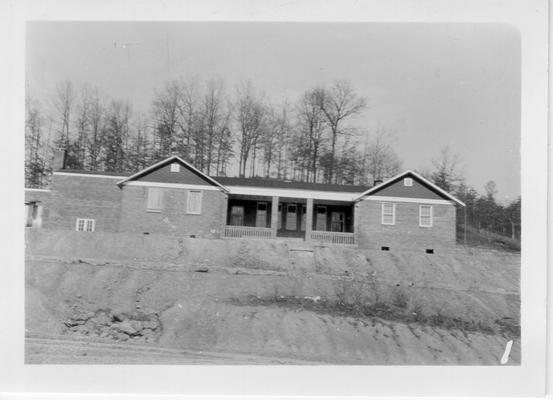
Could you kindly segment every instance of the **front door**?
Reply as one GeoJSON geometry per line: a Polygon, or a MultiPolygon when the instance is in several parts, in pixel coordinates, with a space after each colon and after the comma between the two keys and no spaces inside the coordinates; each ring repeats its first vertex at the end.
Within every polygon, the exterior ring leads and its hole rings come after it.
{"type": "Polygon", "coordinates": [[[317,206],[316,208],[317,212],[316,219],[316,230],[319,231],[326,231],[327,227],[327,220],[326,207],[324,206],[317,206]]]}
{"type": "Polygon", "coordinates": [[[345,218],[345,213],[343,212],[335,212],[333,211],[331,215],[331,231],[336,232],[344,232],[345,218]]]}
{"type": "Polygon", "coordinates": [[[256,227],[267,227],[267,203],[265,202],[258,202],[257,204],[256,223],[256,227]]]}
{"type": "Polygon", "coordinates": [[[294,232],[297,228],[297,205],[295,204],[287,204],[286,223],[285,229],[288,230],[294,230],[294,232]]]}

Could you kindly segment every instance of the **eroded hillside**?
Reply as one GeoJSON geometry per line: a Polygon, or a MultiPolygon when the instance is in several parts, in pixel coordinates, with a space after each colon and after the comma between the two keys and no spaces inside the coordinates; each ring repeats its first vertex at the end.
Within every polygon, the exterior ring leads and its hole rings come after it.
{"type": "MultiPolygon", "coordinates": [[[[385,252],[326,246],[308,247],[299,243],[237,241],[127,237],[118,242],[108,235],[88,236],[92,240],[80,242],[83,236],[52,232],[28,238],[26,281],[26,330],[30,339],[27,344],[27,362],[129,362],[123,351],[108,350],[115,344],[132,345],[134,349],[157,348],[161,353],[146,351],[142,363],[171,362],[159,354],[172,351],[196,351],[232,355],[216,359],[218,363],[250,363],[262,357],[263,362],[299,362],[367,364],[498,364],[509,340],[515,341],[509,363],[520,363],[519,328],[519,256],[509,253],[458,250],[449,254],[423,254],[403,252],[385,252]],[[41,338],[80,340],[80,347],[84,343],[108,346],[103,358],[101,350],[83,351],[72,357],[63,354],[70,348],[35,341],[41,338]]],[[[179,356],[170,352],[172,361],[179,356]]]]}

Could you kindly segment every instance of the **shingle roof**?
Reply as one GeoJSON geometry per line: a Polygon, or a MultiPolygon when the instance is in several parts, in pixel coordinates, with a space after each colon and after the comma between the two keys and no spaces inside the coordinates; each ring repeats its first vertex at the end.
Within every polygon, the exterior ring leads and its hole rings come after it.
{"type": "Polygon", "coordinates": [[[255,177],[253,178],[229,177],[225,177],[213,176],[212,178],[226,186],[240,186],[255,187],[270,188],[293,189],[315,190],[320,191],[338,192],[361,193],[369,189],[371,186],[346,185],[314,183],[310,183],[295,181],[289,181],[266,178],[255,177]]]}
{"type": "Polygon", "coordinates": [[[132,172],[109,171],[93,171],[87,170],[67,169],[58,169],[53,172],[73,173],[78,174],[95,175],[116,176],[128,176],[132,175],[132,172]]]}
{"type": "MultiPolygon", "coordinates": [[[[268,178],[255,177],[251,178],[239,177],[233,177],[211,176],[211,178],[224,186],[242,186],[251,187],[272,188],[312,190],[334,192],[362,193],[371,188],[371,186],[355,185],[325,184],[319,183],[309,183],[297,181],[283,180],[268,178]]],[[[72,173],[79,174],[129,177],[137,172],[121,172],[94,171],[70,169],[59,169],[54,172],[72,173]]]]}

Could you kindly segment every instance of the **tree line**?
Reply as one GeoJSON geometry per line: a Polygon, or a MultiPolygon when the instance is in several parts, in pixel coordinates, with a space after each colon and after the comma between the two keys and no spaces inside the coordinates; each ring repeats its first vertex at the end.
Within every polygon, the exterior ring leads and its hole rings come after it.
{"type": "MultiPolygon", "coordinates": [[[[133,173],[173,154],[177,154],[203,172],[212,176],[219,175],[287,179],[308,182],[371,185],[373,181],[387,179],[400,172],[402,165],[391,143],[393,132],[384,128],[369,133],[356,123],[368,107],[367,99],[355,91],[349,82],[337,80],[328,85],[315,85],[307,89],[294,101],[273,102],[250,82],[242,82],[230,89],[223,80],[214,78],[205,80],[189,77],[168,81],[153,94],[148,112],[137,111],[127,99],[111,99],[89,84],[78,88],[70,81],[60,82],[50,98],[41,102],[29,95],[26,99],[25,146],[26,153],[25,168],[26,186],[38,188],[48,186],[52,170],[53,151],[58,148],[67,150],[66,167],[74,169],[133,173]]],[[[466,210],[458,213],[458,228],[468,226],[518,239],[520,235],[520,197],[505,207],[496,201],[497,189],[494,182],[487,183],[483,194],[466,184],[459,170],[459,157],[445,148],[434,162],[432,170],[419,172],[467,204],[466,210]]]]}
{"type": "Polygon", "coordinates": [[[223,80],[214,78],[202,81],[196,78],[182,78],[167,82],[153,94],[150,110],[146,113],[135,110],[128,100],[110,99],[88,84],[77,89],[70,81],[59,83],[51,97],[43,104],[29,95],[26,102],[26,184],[31,187],[46,186],[52,167],[52,150],[61,148],[67,151],[67,167],[74,169],[129,172],[138,170],[175,153],[208,175],[232,175],[296,180],[322,183],[365,184],[394,175],[399,171],[401,164],[390,143],[390,132],[383,128],[369,135],[354,122],[367,108],[367,99],[355,91],[349,82],[338,80],[327,86],[319,85],[306,89],[296,101],[273,102],[250,82],[241,82],[230,91],[223,80]]]}
{"type": "Polygon", "coordinates": [[[457,223],[458,231],[461,235],[465,229],[473,229],[479,232],[483,231],[509,237],[516,241],[520,240],[521,234],[521,195],[505,206],[498,202],[497,197],[498,191],[496,183],[492,180],[485,184],[483,194],[479,193],[476,189],[466,184],[464,177],[459,167],[460,161],[459,154],[450,152],[450,148],[446,147],[441,150],[439,157],[433,161],[433,170],[423,172],[424,175],[444,190],[454,195],[466,205],[464,209],[460,209],[457,215],[457,223]]]}

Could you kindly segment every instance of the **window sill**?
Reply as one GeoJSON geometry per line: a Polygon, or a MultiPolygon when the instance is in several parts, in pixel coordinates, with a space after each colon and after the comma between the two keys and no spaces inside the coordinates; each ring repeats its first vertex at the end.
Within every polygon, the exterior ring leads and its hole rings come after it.
{"type": "Polygon", "coordinates": [[[186,212],[187,215],[201,215],[201,212],[186,212]]]}
{"type": "Polygon", "coordinates": [[[147,209],[146,212],[151,213],[161,213],[161,210],[159,210],[147,209]]]}

